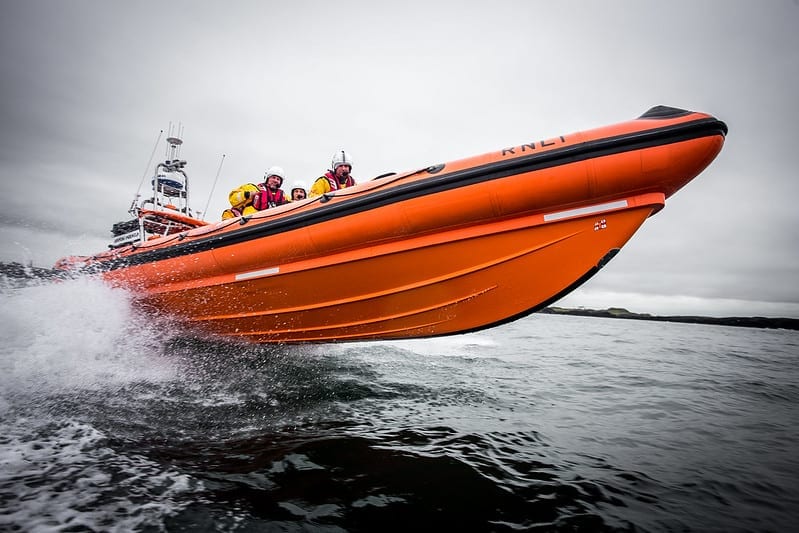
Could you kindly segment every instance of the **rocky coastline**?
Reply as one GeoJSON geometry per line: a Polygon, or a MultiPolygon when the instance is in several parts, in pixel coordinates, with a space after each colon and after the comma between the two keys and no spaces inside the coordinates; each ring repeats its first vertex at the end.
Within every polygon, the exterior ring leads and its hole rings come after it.
{"type": "Polygon", "coordinates": [[[719,317],[697,316],[662,316],[643,313],[634,313],[622,308],[610,308],[602,310],[579,308],[548,307],[538,312],[544,314],[551,314],[622,319],[690,323],[742,327],[799,330],[799,319],[791,318],[777,318],[752,316],[748,317],[719,317]]]}

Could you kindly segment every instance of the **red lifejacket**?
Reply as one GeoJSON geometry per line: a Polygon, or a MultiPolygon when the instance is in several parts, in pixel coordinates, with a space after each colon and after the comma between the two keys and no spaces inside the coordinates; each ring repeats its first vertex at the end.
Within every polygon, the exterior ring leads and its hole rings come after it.
{"type": "Polygon", "coordinates": [[[355,184],[354,180],[351,175],[348,175],[346,180],[344,184],[342,185],[335,176],[335,175],[332,171],[328,171],[323,177],[327,179],[331,191],[342,189],[348,187],[354,186],[355,184]]]}
{"type": "Polygon", "coordinates": [[[261,210],[282,205],[289,202],[288,201],[282,189],[277,189],[276,191],[272,191],[263,184],[258,184],[258,188],[262,191],[254,197],[252,205],[256,210],[261,210]]]}

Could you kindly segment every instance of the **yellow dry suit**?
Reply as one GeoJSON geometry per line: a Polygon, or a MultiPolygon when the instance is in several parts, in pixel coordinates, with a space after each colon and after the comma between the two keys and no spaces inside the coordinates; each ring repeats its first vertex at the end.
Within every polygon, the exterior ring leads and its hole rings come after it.
{"type": "Polygon", "coordinates": [[[222,216],[223,220],[239,216],[251,214],[258,211],[252,204],[255,197],[261,190],[256,184],[248,183],[240,186],[229,193],[229,201],[232,207],[223,211],[222,216]]]}

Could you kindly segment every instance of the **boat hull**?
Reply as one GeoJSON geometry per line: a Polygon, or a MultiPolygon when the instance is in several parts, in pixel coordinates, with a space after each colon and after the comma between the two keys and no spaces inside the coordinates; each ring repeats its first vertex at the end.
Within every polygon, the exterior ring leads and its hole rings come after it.
{"type": "Polygon", "coordinates": [[[200,228],[135,247],[84,258],[85,269],[93,270],[113,284],[134,290],[139,304],[180,319],[185,326],[204,332],[262,343],[316,342],[429,337],[476,330],[511,320],[547,305],[591,277],[629,240],[645,219],[663,208],[667,199],[702,171],[719,153],[727,130],[723,123],[707,115],[657,107],[636,121],[509,148],[481,156],[377,179],[331,195],[200,228]]]}
{"type": "Polygon", "coordinates": [[[424,236],[401,245],[387,244],[326,257],[324,261],[303,261],[282,266],[281,271],[267,270],[236,286],[225,284],[189,291],[179,296],[172,291],[156,302],[159,307],[177,310],[205,331],[261,342],[287,341],[296,342],[385,338],[427,337],[469,331],[495,325],[531,312],[547,304],[578,281],[584,281],[599,269],[607,257],[617,252],[658,205],[656,197],[648,205],[545,225],[535,217],[511,223],[495,223],[455,230],[448,235],[424,236]],[[208,295],[213,303],[205,305],[200,315],[192,303],[208,295]],[[320,286],[319,279],[336,281],[320,286]],[[237,313],[225,312],[232,307],[237,313]]]}

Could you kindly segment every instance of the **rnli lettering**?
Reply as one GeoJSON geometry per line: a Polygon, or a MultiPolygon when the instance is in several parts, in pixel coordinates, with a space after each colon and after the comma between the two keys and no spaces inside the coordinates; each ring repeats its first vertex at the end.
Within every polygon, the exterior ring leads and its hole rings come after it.
{"type": "Polygon", "coordinates": [[[556,138],[523,144],[512,148],[503,149],[501,153],[502,156],[509,155],[515,155],[518,153],[523,153],[532,151],[543,148],[565,143],[567,141],[563,135],[556,138]]]}

